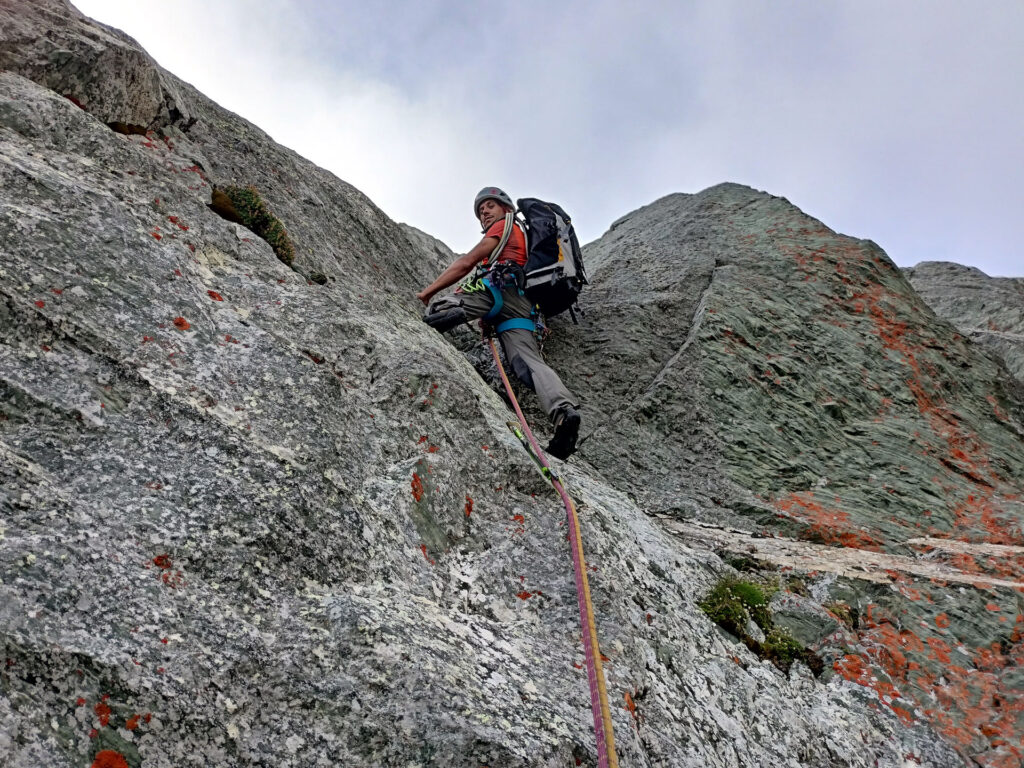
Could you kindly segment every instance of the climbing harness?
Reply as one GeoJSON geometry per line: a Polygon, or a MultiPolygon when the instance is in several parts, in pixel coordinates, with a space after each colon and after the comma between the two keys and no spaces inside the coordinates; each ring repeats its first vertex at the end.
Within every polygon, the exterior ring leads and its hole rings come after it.
{"type": "Polygon", "coordinates": [[[490,292],[493,302],[492,306],[486,314],[481,318],[485,323],[489,323],[500,314],[504,306],[504,300],[502,294],[505,288],[514,286],[520,295],[523,295],[522,285],[523,281],[522,269],[512,265],[499,264],[490,268],[480,267],[472,279],[468,280],[459,287],[461,293],[471,293],[486,290],[490,292]]]}
{"type": "Polygon", "coordinates": [[[537,328],[536,322],[532,319],[526,318],[512,318],[499,323],[494,330],[499,334],[509,330],[518,329],[528,330],[535,333],[537,328]]]}
{"type": "MultiPolygon", "coordinates": [[[[525,282],[525,276],[520,267],[515,274],[511,264],[502,264],[498,259],[510,239],[513,228],[517,225],[514,212],[509,211],[504,218],[502,235],[498,243],[487,257],[479,264],[474,272],[469,278],[459,285],[457,291],[465,293],[472,293],[488,289],[494,298],[494,306],[486,319],[491,319],[498,314],[502,306],[501,290],[505,287],[510,279],[515,281],[521,295],[525,282]]],[[[525,227],[520,225],[523,235],[524,248],[528,248],[525,227]]]]}
{"type": "Polygon", "coordinates": [[[509,426],[522,443],[544,478],[560,496],[565,507],[569,527],[572,556],[591,701],[599,768],[618,768],[612,725],[587,576],[579,524],[575,507],[560,477],[547,462],[521,410],[501,361],[494,337],[490,336],[488,341],[505,389],[517,415],[518,423],[508,422],[509,426]]]}

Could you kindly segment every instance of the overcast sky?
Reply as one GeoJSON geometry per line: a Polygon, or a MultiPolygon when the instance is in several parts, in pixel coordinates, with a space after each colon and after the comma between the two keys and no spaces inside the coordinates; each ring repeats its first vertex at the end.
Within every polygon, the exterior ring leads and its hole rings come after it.
{"type": "Polygon", "coordinates": [[[787,198],[837,231],[877,241],[899,265],[944,259],[977,266],[991,275],[1024,276],[1024,0],[731,0],[507,2],[440,1],[186,0],[155,4],[129,0],[72,0],[85,14],[130,33],[163,66],[300,153],[362,190],[392,218],[415,225],[464,252],[480,237],[471,212],[476,190],[494,183],[514,196],[554,200],[570,212],[583,243],[599,237],[615,219],[670,192],[695,192],[722,181],[740,182],[787,198]]]}

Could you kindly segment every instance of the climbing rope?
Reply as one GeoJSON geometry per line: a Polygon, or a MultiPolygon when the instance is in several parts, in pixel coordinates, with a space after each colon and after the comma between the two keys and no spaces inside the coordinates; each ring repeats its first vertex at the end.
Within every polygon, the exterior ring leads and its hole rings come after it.
{"type": "Polygon", "coordinates": [[[560,496],[565,507],[568,521],[577,595],[591,700],[591,706],[595,732],[599,768],[618,768],[613,729],[610,714],[586,570],[579,523],[575,507],[557,474],[552,470],[540,448],[521,410],[501,361],[495,340],[492,335],[488,340],[505,388],[519,421],[545,477],[560,496]]]}

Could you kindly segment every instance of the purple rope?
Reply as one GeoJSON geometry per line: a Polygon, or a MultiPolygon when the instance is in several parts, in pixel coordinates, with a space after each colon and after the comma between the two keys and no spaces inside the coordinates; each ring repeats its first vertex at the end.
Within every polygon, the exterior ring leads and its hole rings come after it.
{"type": "MultiPolygon", "coordinates": [[[[572,511],[572,503],[562,484],[552,473],[550,482],[562,498],[570,528],[571,546],[578,605],[585,653],[593,719],[597,745],[598,764],[599,768],[608,768],[607,745],[602,714],[594,649],[591,641],[589,613],[584,596],[583,567],[579,553],[581,549],[580,534],[575,516],[572,511]]],[[[499,371],[507,393],[512,403],[518,419],[534,451],[542,465],[551,472],[551,469],[522,412],[501,362],[494,338],[488,338],[492,353],[499,371]]]]}

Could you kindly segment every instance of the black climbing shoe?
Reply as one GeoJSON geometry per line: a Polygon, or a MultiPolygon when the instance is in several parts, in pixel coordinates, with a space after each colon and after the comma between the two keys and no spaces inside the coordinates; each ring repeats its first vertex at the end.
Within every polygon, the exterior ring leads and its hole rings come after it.
{"type": "Polygon", "coordinates": [[[423,320],[429,325],[442,333],[452,329],[463,323],[468,322],[464,308],[460,306],[449,309],[431,313],[424,315],[423,320]]]}
{"type": "Polygon", "coordinates": [[[579,413],[571,406],[566,406],[557,412],[554,424],[554,434],[546,449],[548,453],[560,459],[565,460],[575,452],[577,439],[581,420],[579,413]]]}

